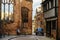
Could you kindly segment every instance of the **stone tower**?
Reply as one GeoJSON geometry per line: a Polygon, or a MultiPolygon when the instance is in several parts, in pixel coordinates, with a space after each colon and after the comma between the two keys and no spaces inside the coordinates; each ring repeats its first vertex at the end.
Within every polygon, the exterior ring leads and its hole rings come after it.
{"type": "MultiPolygon", "coordinates": [[[[14,35],[16,35],[16,29],[19,28],[20,29],[22,34],[25,32],[27,34],[32,34],[32,0],[12,0],[13,2],[13,21],[11,23],[8,19],[8,22],[4,21],[3,24],[3,30],[5,34],[14,35]]],[[[8,18],[9,18],[9,17],[8,16],[8,18]]]]}
{"type": "Polygon", "coordinates": [[[32,34],[32,0],[23,0],[21,1],[21,15],[22,16],[21,19],[22,19],[22,23],[24,26],[22,32],[24,32],[25,30],[26,34],[32,34]],[[26,14],[24,15],[24,14],[26,14]],[[25,16],[25,15],[27,15],[25,16]],[[23,17],[24,16],[24,17],[23,17]],[[24,18],[24,19],[23,19],[24,18]]]}

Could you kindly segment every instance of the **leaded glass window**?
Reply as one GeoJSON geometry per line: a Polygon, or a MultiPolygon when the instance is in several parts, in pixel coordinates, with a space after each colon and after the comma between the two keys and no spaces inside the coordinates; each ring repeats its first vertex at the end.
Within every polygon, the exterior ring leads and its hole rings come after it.
{"type": "Polygon", "coordinates": [[[1,20],[9,21],[13,21],[13,11],[14,1],[12,0],[2,0],[1,5],[1,20]]]}

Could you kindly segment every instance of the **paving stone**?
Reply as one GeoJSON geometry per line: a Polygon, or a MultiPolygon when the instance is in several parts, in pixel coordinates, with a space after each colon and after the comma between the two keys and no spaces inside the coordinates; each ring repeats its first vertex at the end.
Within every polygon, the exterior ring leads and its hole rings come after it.
{"type": "Polygon", "coordinates": [[[27,35],[22,35],[20,36],[11,36],[1,39],[2,40],[9,40],[7,39],[12,40],[54,40],[45,36],[39,36],[27,35]]]}

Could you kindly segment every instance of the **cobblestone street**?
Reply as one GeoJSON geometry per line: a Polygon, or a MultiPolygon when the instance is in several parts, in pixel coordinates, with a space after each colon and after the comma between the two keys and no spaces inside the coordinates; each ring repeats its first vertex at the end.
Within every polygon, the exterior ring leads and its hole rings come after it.
{"type": "Polygon", "coordinates": [[[0,39],[1,40],[53,40],[53,39],[43,36],[39,36],[27,35],[23,35],[19,36],[13,36],[7,37],[0,39]]]}

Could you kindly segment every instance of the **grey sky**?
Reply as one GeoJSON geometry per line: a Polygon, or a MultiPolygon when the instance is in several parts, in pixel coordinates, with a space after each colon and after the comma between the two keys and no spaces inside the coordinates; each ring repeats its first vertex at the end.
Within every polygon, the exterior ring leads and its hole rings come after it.
{"type": "Polygon", "coordinates": [[[36,8],[42,5],[39,4],[43,1],[41,0],[33,0],[33,13],[32,18],[33,20],[36,13],[36,8]]]}

